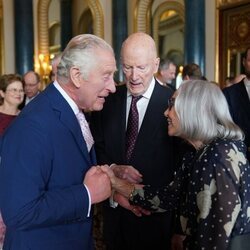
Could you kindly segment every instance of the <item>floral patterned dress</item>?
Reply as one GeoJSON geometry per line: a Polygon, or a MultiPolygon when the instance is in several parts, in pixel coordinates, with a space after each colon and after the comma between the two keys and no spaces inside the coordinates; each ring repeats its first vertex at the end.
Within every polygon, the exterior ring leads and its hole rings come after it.
{"type": "Polygon", "coordinates": [[[176,174],[174,181],[168,186],[161,188],[157,188],[145,186],[143,190],[135,189],[131,203],[135,204],[156,212],[164,212],[164,211],[178,208],[180,212],[180,220],[183,231],[187,236],[186,241],[186,248],[191,250],[200,249],[208,250],[217,249],[222,250],[227,249],[231,238],[237,235],[241,235],[250,233],[250,167],[245,155],[246,149],[244,142],[218,138],[195,153],[191,153],[184,158],[182,167],[176,174]]]}

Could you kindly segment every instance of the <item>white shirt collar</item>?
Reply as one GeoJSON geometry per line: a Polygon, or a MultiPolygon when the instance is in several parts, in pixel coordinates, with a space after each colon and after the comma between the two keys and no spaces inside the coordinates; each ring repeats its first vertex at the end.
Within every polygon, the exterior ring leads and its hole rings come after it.
{"type": "MultiPolygon", "coordinates": [[[[145,93],[144,92],[142,96],[145,98],[150,99],[151,96],[155,86],[155,78],[153,77],[150,84],[149,85],[149,86],[145,93]]],[[[128,90],[127,93],[127,97],[132,96],[130,92],[128,90]]]]}
{"type": "Polygon", "coordinates": [[[249,88],[250,84],[250,79],[246,78],[244,78],[244,81],[243,79],[245,86],[248,86],[249,88]]]}
{"type": "Polygon", "coordinates": [[[160,85],[165,86],[167,84],[165,84],[156,77],[156,79],[159,83],[160,85]]]}
{"type": "Polygon", "coordinates": [[[71,97],[69,96],[56,80],[53,83],[55,87],[60,93],[68,103],[72,109],[75,115],[80,111],[78,107],[71,97]]]}

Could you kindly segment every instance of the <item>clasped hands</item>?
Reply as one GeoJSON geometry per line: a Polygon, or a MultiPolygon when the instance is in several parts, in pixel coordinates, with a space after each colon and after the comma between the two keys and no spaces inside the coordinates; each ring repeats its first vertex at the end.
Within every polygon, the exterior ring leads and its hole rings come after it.
{"type": "MultiPolygon", "coordinates": [[[[95,167],[95,172],[101,174],[105,174],[108,178],[112,188],[112,196],[111,198],[121,206],[133,212],[136,216],[149,215],[150,212],[138,206],[131,205],[129,201],[130,195],[131,197],[132,191],[136,188],[141,188],[144,186],[138,183],[142,183],[142,175],[136,169],[129,165],[120,165],[112,164],[111,166],[105,165],[95,167]]],[[[85,178],[86,180],[86,175],[85,178]]],[[[88,184],[87,185],[89,188],[88,184]]]]}
{"type": "Polygon", "coordinates": [[[142,176],[138,170],[137,170],[133,167],[129,165],[117,165],[113,164],[111,167],[103,166],[101,166],[101,169],[109,176],[111,183],[113,191],[113,200],[115,201],[121,206],[133,212],[136,216],[149,215],[150,215],[150,212],[138,206],[131,205],[129,201],[133,192],[135,188],[141,188],[144,186],[140,184],[138,184],[142,182],[142,176]]]}

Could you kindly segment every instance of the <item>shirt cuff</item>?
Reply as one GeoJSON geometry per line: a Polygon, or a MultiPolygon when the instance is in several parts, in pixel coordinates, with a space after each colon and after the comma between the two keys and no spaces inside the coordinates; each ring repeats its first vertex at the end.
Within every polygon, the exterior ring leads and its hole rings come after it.
{"type": "Polygon", "coordinates": [[[118,206],[118,203],[114,201],[113,197],[115,192],[113,189],[110,197],[109,200],[110,207],[115,208],[118,206]]]}
{"type": "Polygon", "coordinates": [[[90,217],[91,207],[91,198],[90,193],[88,188],[84,183],[85,188],[86,188],[89,200],[89,205],[88,210],[87,217],[90,217]]]}

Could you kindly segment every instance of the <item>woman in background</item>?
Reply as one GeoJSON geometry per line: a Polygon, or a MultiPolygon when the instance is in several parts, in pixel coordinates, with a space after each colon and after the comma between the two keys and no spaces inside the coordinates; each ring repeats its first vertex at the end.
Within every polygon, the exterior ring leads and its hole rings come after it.
{"type": "Polygon", "coordinates": [[[246,157],[246,147],[243,142],[244,137],[241,130],[231,119],[225,97],[217,85],[206,81],[198,80],[184,82],[170,100],[165,115],[168,119],[168,132],[170,136],[177,136],[183,138],[193,145],[197,152],[189,152],[184,158],[183,163],[176,175],[174,180],[169,186],[159,187],[143,186],[129,183],[116,177],[110,168],[102,167],[103,171],[107,172],[110,177],[114,189],[124,196],[116,195],[116,200],[124,207],[131,208],[130,204],[140,206],[153,212],[162,212],[172,209],[178,209],[180,213],[180,220],[183,231],[186,237],[183,249],[205,249],[209,250],[216,249],[224,250],[229,249],[249,249],[250,221],[250,167],[246,157]]]}
{"type": "Polygon", "coordinates": [[[0,78],[0,135],[2,135],[4,131],[15,118],[19,113],[21,111],[17,108],[22,103],[24,96],[24,91],[22,79],[19,75],[15,74],[5,74],[7,75],[2,75],[0,78]]]}
{"type": "MultiPolygon", "coordinates": [[[[5,74],[0,77],[0,137],[4,132],[5,130],[9,125],[16,117],[19,113],[20,111],[17,107],[22,103],[24,96],[24,91],[22,79],[19,75],[15,74],[5,74]]],[[[0,215],[0,249],[2,248],[4,239],[5,230],[5,226],[2,219],[1,214],[0,215]]]]}

